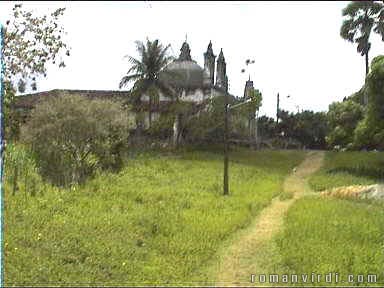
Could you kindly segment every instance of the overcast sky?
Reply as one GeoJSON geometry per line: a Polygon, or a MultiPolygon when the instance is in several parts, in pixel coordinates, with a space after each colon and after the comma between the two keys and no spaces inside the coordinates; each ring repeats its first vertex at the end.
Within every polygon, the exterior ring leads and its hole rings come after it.
{"type": "MultiPolygon", "coordinates": [[[[274,118],[276,109],[276,96],[279,91],[281,98],[281,109],[292,111],[307,109],[318,111],[326,111],[329,104],[351,94],[361,88],[364,81],[365,65],[364,59],[356,50],[356,45],[343,40],[339,35],[342,18],[341,11],[350,2],[172,2],[112,2],[25,2],[23,7],[33,9],[38,13],[45,13],[59,7],[66,7],[62,22],[68,35],[67,42],[72,49],[71,57],[67,57],[66,68],[49,67],[48,77],[38,82],[38,92],[54,89],[73,89],[118,90],[119,81],[130,66],[123,55],[137,56],[135,40],[158,39],[164,44],[171,44],[171,53],[175,56],[179,55],[181,46],[186,36],[191,49],[191,57],[203,67],[204,61],[203,55],[211,39],[216,56],[222,47],[227,65],[230,92],[237,96],[242,96],[249,71],[255,86],[263,93],[263,105],[260,112],[274,118]],[[245,62],[247,58],[254,59],[256,63],[248,67],[248,72],[241,74],[241,69],[246,67],[245,62]]],[[[371,43],[370,59],[383,53],[384,44],[378,36],[372,34],[371,43]]],[[[0,20],[3,24],[11,15],[13,5],[20,2],[0,2],[0,20]]]]}

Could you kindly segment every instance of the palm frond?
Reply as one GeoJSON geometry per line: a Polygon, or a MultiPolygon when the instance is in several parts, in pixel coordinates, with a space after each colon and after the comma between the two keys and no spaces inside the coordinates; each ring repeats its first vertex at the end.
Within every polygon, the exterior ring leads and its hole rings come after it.
{"type": "Polygon", "coordinates": [[[127,75],[123,77],[122,78],[120,82],[119,87],[120,89],[125,86],[129,84],[129,82],[137,80],[141,78],[143,76],[140,74],[135,74],[131,75],[127,75]]]}

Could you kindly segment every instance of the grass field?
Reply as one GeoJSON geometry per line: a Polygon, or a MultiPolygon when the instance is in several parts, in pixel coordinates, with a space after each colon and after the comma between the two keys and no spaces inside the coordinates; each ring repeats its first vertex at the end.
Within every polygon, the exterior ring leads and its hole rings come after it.
{"type": "MultiPolygon", "coordinates": [[[[375,285],[384,286],[384,220],[384,206],[381,202],[368,204],[362,201],[352,201],[336,199],[322,199],[315,197],[306,197],[295,203],[288,212],[284,232],[280,234],[276,241],[281,255],[280,270],[287,274],[308,274],[311,278],[311,273],[322,274],[321,283],[305,283],[309,285],[358,285],[371,286],[375,285]],[[335,274],[332,274],[331,283],[326,283],[325,275],[331,272],[339,274],[339,282],[335,283],[335,274]],[[369,283],[369,274],[377,276],[376,283],[369,283]],[[349,275],[353,275],[352,282],[347,282],[349,275]],[[364,283],[357,283],[360,279],[364,283]]],[[[295,285],[306,285],[301,283],[295,285]]]]}
{"type": "Polygon", "coordinates": [[[207,152],[186,152],[166,156],[153,153],[149,155],[138,156],[128,160],[125,169],[118,174],[101,174],[81,187],[70,189],[59,189],[43,183],[37,176],[33,186],[35,197],[25,191],[26,184],[20,183],[18,191],[13,196],[12,177],[6,177],[5,190],[5,245],[5,285],[100,284],[118,285],[181,284],[200,280],[202,276],[200,271],[225,240],[241,228],[246,227],[262,208],[268,205],[273,197],[279,195],[283,179],[304,157],[304,153],[292,151],[273,151],[251,152],[246,149],[232,152],[230,164],[230,197],[222,196],[222,177],[223,163],[221,155],[207,152]]]}
{"type": "MultiPolygon", "coordinates": [[[[344,200],[332,198],[323,199],[315,196],[308,196],[301,199],[291,207],[285,221],[285,228],[275,242],[277,253],[276,259],[269,259],[274,263],[273,270],[286,274],[323,274],[320,282],[310,283],[306,285],[376,285],[384,286],[384,204],[380,202],[359,200],[344,200]],[[331,272],[339,274],[339,282],[326,283],[324,276],[331,272]],[[369,283],[368,274],[377,275],[376,283],[369,283]],[[352,274],[355,282],[340,282],[348,280],[348,274],[352,274]],[[359,279],[364,283],[358,283],[359,279]]],[[[322,190],[340,186],[344,186],[360,184],[373,184],[383,181],[384,153],[362,152],[327,152],[323,167],[308,180],[313,190],[322,190]]],[[[332,278],[335,282],[335,274],[332,278]]],[[[304,283],[295,285],[305,285],[304,283]]]]}
{"type": "Polygon", "coordinates": [[[356,185],[366,185],[373,184],[384,181],[384,152],[327,152],[323,168],[322,168],[310,178],[309,183],[314,191],[319,191],[341,186],[356,185]]]}

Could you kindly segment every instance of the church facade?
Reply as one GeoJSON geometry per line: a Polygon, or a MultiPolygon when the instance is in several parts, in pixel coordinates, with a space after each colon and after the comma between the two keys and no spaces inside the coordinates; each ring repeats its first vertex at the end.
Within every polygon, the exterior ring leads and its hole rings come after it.
{"type": "MultiPolygon", "coordinates": [[[[204,67],[199,66],[196,61],[191,58],[189,43],[184,42],[181,47],[179,57],[169,64],[164,68],[165,72],[170,71],[176,76],[170,77],[165,73],[160,73],[160,78],[168,84],[177,89],[179,95],[178,100],[185,102],[192,102],[198,106],[204,104],[209,99],[228,93],[228,79],[226,71],[226,64],[222,48],[217,59],[213,52],[211,40],[204,55],[204,67]]],[[[144,94],[141,98],[142,103],[147,107],[144,118],[144,123],[145,127],[149,127],[149,109],[151,109],[152,121],[154,121],[160,117],[162,107],[167,107],[171,101],[170,97],[159,92],[159,102],[149,107],[149,96],[144,94]]]]}
{"type": "MultiPolygon", "coordinates": [[[[161,73],[159,77],[179,91],[179,101],[192,102],[199,109],[205,105],[209,99],[228,93],[228,79],[226,71],[226,64],[222,48],[217,58],[213,51],[211,40],[208,45],[207,50],[203,53],[204,57],[204,63],[203,67],[191,58],[191,52],[189,44],[185,41],[182,45],[179,57],[167,65],[164,69],[166,71],[171,71],[173,75],[178,75],[178,77],[170,77],[165,73],[161,73]]],[[[34,108],[39,102],[50,97],[55,97],[75,94],[94,99],[113,99],[117,101],[124,101],[130,97],[130,91],[121,91],[81,90],[55,89],[53,90],[18,96],[14,106],[18,110],[22,110],[27,112],[34,108]]],[[[156,121],[160,116],[162,112],[166,110],[172,100],[169,95],[164,95],[160,92],[158,103],[153,103],[149,106],[149,96],[145,94],[141,96],[141,101],[144,109],[144,125],[147,129],[149,125],[149,114],[151,114],[152,121],[156,121]]],[[[130,117],[135,118],[136,114],[132,111],[130,117]]],[[[236,97],[229,94],[232,99],[236,97]]]]}

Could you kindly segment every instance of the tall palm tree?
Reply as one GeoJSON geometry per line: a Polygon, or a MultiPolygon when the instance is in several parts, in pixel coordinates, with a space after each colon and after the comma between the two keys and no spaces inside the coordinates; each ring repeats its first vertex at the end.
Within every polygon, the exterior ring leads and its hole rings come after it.
{"type": "Polygon", "coordinates": [[[121,79],[119,87],[121,88],[128,85],[129,83],[134,82],[134,84],[130,91],[131,93],[131,101],[137,112],[141,112],[141,97],[144,93],[149,96],[149,126],[151,126],[152,118],[152,105],[159,100],[159,93],[160,91],[166,95],[171,96],[173,95],[171,90],[167,83],[161,80],[160,73],[170,73],[162,69],[174,58],[168,55],[169,44],[164,47],[159,42],[159,40],[151,41],[147,39],[145,44],[140,41],[136,41],[136,48],[140,56],[140,60],[127,55],[129,61],[132,65],[125,76],[121,79]]]}
{"type": "Polygon", "coordinates": [[[340,34],[342,38],[350,42],[358,44],[357,48],[357,52],[361,53],[361,56],[365,56],[366,75],[369,73],[369,59],[368,54],[372,44],[369,41],[370,35],[372,30],[381,35],[383,42],[384,40],[384,7],[383,3],[374,1],[352,1],[341,11],[344,18],[340,31],[340,34]]]}

